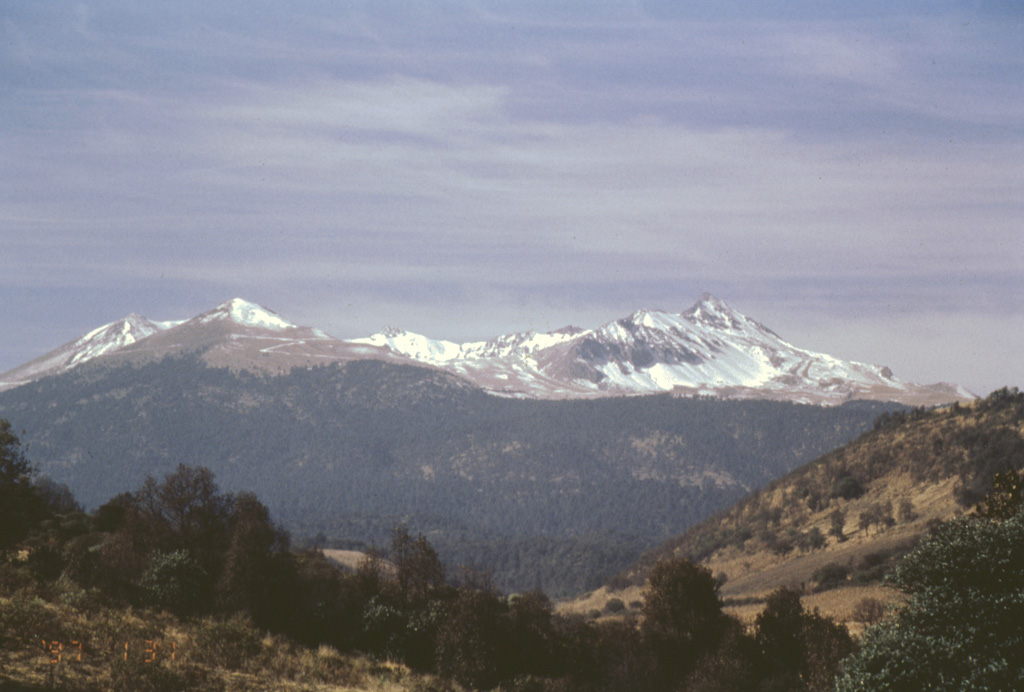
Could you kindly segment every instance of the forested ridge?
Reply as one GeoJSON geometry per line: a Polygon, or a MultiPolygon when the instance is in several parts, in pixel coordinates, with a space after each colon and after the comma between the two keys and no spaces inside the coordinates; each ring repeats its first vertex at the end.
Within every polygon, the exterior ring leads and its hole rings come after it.
{"type": "Polygon", "coordinates": [[[893,406],[864,401],[831,408],[765,401],[697,400],[658,396],[576,401],[524,401],[492,397],[454,377],[428,368],[359,361],[271,376],[206,367],[198,356],[181,356],[139,366],[88,367],[0,393],[0,413],[22,431],[40,471],[70,486],[86,506],[95,507],[114,492],[134,488],[150,474],[168,473],[183,461],[212,469],[225,489],[254,491],[298,538],[322,535],[330,544],[385,542],[393,525],[403,523],[428,535],[448,564],[481,564],[474,556],[488,556],[498,582],[509,589],[540,587],[556,595],[595,587],[603,577],[627,567],[642,550],[676,533],[755,488],[855,436],[893,406]]]}

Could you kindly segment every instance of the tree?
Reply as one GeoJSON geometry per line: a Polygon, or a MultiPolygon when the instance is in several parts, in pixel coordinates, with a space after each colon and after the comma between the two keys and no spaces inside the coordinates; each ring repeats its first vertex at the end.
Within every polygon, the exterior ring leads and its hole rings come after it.
{"type": "Polygon", "coordinates": [[[266,507],[251,493],[240,493],[234,501],[229,522],[230,542],[223,559],[223,567],[217,587],[218,596],[221,606],[229,610],[245,610],[258,619],[264,606],[269,599],[273,580],[280,571],[274,563],[278,556],[287,549],[288,537],[286,533],[275,526],[266,507]]]}
{"type": "Polygon", "coordinates": [[[436,669],[439,674],[454,679],[464,686],[476,689],[490,689],[500,681],[503,672],[500,667],[501,633],[501,618],[504,608],[496,593],[491,591],[464,587],[449,608],[437,634],[437,646],[436,669]]]}
{"type": "Polygon", "coordinates": [[[853,650],[853,643],[846,628],[820,615],[816,610],[812,613],[805,612],[798,591],[782,587],[768,597],[765,608],[755,621],[755,637],[761,653],[766,679],[771,681],[771,689],[805,690],[820,692],[831,688],[831,683],[841,660],[853,650]]]}
{"type": "Polygon", "coordinates": [[[425,603],[431,592],[445,586],[445,569],[436,552],[421,532],[414,540],[404,524],[393,529],[389,554],[396,568],[396,577],[399,603],[405,608],[419,606],[425,603]]]}
{"type": "Polygon", "coordinates": [[[98,510],[93,523],[99,529],[112,531],[113,536],[103,544],[100,586],[110,595],[132,601],[139,597],[140,580],[155,554],[185,551],[201,569],[203,582],[196,584],[195,599],[206,607],[214,603],[214,592],[228,557],[239,558],[242,541],[231,551],[231,517],[235,499],[219,492],[210,469],[181,464],[160,483],[150,476],[136,493],[119,495],[98,510]]]}
{"type": "Polygon", "coordinates": [[[502,667],[514,674],[524,674],[547,675],[552,673],[555,667],[555,636],[553,624],[553,607],[547,596],[538,589],[525,594],[508,597],[509,606],[507,616],[509,623],[509,639],[512,646],[506,647],[505,660],[502,667]]]}
{"type": "Polygon", "coordinates": [[[909,523],[917,518],[917,513],[912,500],[908,498],[903,498],[899,504],[898,515],[900,522],[909,523]]]}
{"type": "Polygon", "coordinates": [[[1024,518],[1020,513],[1004,521],[961,518],[944,523],[890,573],[889,581],[910,596],[903,608],[863,634],[861,651],[848,659],[836,684],[839,692],[923,690],[938,692],[969,690],[1001,690],[1024,689],[1024,669],[1019,662],[1024,639],[1024,518]]]}
{"type": "Polygon", "coordinates": [[[1011,468],[994,476],[992,483],[992,491],[982,500],[978,503],[975,509],[976,516],[996,520],[1002,520],[1007,519],[1019,513],[1024,502],[1024,474],[1017,470],[1011,468]]]}
{"type": "Polygon", "coordinates": [[[9,421],[0,418],[0,552],[10,549],[27,535],[30,529],[46,516],[45,504],[31,482],[31,468],[22,451],[20,441],[12,431],[9,421]]]}
{"type": "Polygon", "coordinates": [[[870,508],[859,513],[858,518],[858,528],[866,534],[874,522],[874,515],[870,508]]]}
{"type": "Polygon", "coordinates": [[[149,476],[135,497],[135,504],[146,529],[152,533],[152,538],[160,549],[167,551],[178,549],[187,549],[211,578],[216,578],[228,546],[228,526],[233,498],[220,493],[209,468],[179,464],[176,470],[159,483],[149,476]]]}
{"type": "Polygon", "coordinates": [[[150,561],[150,565],[141,580],[141,585],[148,593],[152,604],[180,615],[186,615],[201,611],[203,605],[197,597],[197,593],[201,593],[207,577],[202,568],[187,550],[178,550],[168,553],[156,553],[150,561]]]}
{"type": "Polygon", "coordinates": [[[701,655],[715,648],[726,621],[722,611],[717,585],[710,571],[686,559],[679,558],[659,562],[650,573],[641,629],[644,640],[656,658],[663,673],[669,679],[678,680],[690,672],[701,655]]]}
{"type": "Polygon", "coordinates": [[[835,508],[829,515],[830,525],[829,534],[835,536],[840,543],[846,540],[844,532],[846,517],[845,512],[839,508],[835,508]]]}
{"type": "Polygon", "coordinates": [[[798,536],[797,541],[800,548],[805,551],[818,550],[826,546],[827,540],[825,536],[818,527],[812,527],[807,532],[798,536]]]}
{"type": "Polygon", "coordinates": [[[48,514],[70,514],[83,511],[81,506],[75,498],[72,492],[66,484],[58,482],[46,476],[42,476],[36,479],[33,484],[37,493],[44,504],[48,514]]]}
{"type": "Polygon", "coordinates": [[[764,610],[757,617],[755,623],[755,636],[764,658],[775,671],[798,673],[803,657],[803,648],[802,633],[804,614],[799,592],[788,588],[780,588],[768,596],[764,610]]]}

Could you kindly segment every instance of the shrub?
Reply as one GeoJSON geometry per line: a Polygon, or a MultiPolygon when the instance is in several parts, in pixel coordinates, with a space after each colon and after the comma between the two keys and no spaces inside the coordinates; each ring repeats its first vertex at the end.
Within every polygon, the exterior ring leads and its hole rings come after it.
{"type": "Polygon", "coordinates": [[[262,635],[246,620],[237,618],[228,621],[210,620],[203,622],[194,635],[193,655],[197,660],[212,666],[219,666],[234,670],[246,668],[246,664],[258,656],[261,650],[262,635]]]}
{"type": "Polygon", "coordinates": [[[605,605],[604,610],[609,613],[619,613],[626,609],[625,603],[620,598],[610,598],[605,605]]]}
{"type": "Polygon", "coordinates": [[[860,497],[865,493],[865,489],[860,481],[855,477],[847,472],[837,477],[833,485],[832,492],[832,498],[851,499],[855,499],[860,497]]]}
{"type": "Polygon", "coordinates": [[[55,609],[46,606],[42,599],[17,596],[8,601],[0,601],[0,643],[7,649],[20,649],[28,642],[36,642],[37,639],[66,640],[64,620],[55,609]]]}
{"type": "Polygon", "coordinates": [[[849,568],[842,564],[835,562],[830,562],[815,571],[812,577],[813,581],[817,582],[819,590],[834,588],[845,582],[849,574],[849,568]]]}
{"type": "Polygon", "coordinates": [[[866,625],[872,625],[882,620],[885,614],[885,606],[877,598],[866,597],[858,601],[854,608],[852,614],[853,620],[860,622],[866,625]]]}
{"type": "Polygon", "coordinates": [[[830,513],[829,518],[830,524],[829,535],[833,535],[841,542],[845,541],[846,537],[844,531],[846,516],[845,512],[841,508],[837,508],[830,513]]]}
{"type": "Polygon", "coordinates": [[[207,583],[206,573],[192,557],[187,550],[177,550],[167,553],[157,553],[151,558],[149,567],[141,579],[141,585],[147,593],[152,604],[180,615],[185,615],[201,611],[204,605],[203,591],[207,583]]]}
{"type": "Polygon", "coordinates": [[[807,551],[818,550],[824,547],[827,541],[825,535],[817,527],[813,527],[805,533],[800,535],[797,539],[797,545],[803,551],[807,551]]]}
{"type": "Polygon", "coordinates": [[[1021,575],[1024,571],[1024,516],[1018,515],[1001,523],[988,520],[956,519],[945,524],[904,559],[890,575],[890,582],[910,596],[905,607],[865,632],[860,651],[848,660],[836,684],[838,692],[924,690],[1001,690],[1024,689],[1024,669],[1018,663],[1024,642],[1024,590],[1021,586],[1021,575]]]}

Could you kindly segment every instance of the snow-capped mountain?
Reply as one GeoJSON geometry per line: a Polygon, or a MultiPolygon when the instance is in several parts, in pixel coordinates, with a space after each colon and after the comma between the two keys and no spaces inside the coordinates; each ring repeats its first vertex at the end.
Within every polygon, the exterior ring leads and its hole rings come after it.
{"type": "Polygon", "coordinates": [[[707,293],[684,314],[645,309],[592,330],[569,327],[545,333],[532,332],[509,334],[489,340],[461,344],[390,328],[372,336],[346,341],[333,338],[318,329],[295,325],[269,309],[237,297],[188,320],[156,323],[134,314],[94,330],[44,356],[0,376],[0,388],[7,388],[71,369],[95,359],[150,360],[174,353],[198,352],[209,365],[283,372],[295,367],[361,359],[379,359],[430,366],[453,373],[486,390],[499,395],[532,398],[573,398],[669,392],[680,395],[707,395],[731,398],[772,398],[806,403],[837,404],[850,399],[890,400],[913,404],[934,404],[974,398],[970,392],[953,384],[921,385],[901,381],[886,367],[841,360],[794,346],[764,326],[707,293]]]}
{"type": "Polygon", "coordinates": [[[45,355],[31,361],[0,376],[0,386],[24,383],[48,375],[66,371],[101,356],[119,351],[153,335],[160,331],[172,328],[182,322],[154,322],[132,312],[124,318],[99,327],[45,355]]]}
{"type": "Polygon", "coordinates": [[[843,360],[795,347],[763,325],[738,312],[708,293],[682,314],[645,309],[592,330],[569,328],[546,334],[512,334],[488,341],[459,344],[392,329],[356,342],[376,345],[459,374],[496,393],[515,396],[550,398],[671,392],[682,395],[709,395],[736,398],[769,398],[830,405],[851,399],[879,399],[921,404],[974,398],[971,393],[956,385],[919,385],[898,380],[888,368],[843,360]]]}
{"type": "Polygon", "coordinates": [[[273,372],[282,372],[296,366],[309,366],[317,363],[368,358],[407,360],[382,349],[351,344],[332,338],[319,329],[295,325],[271,310],[240,298],[235,298],[190,319],[155,323],[135,313],[99,328],[39,358],[0,375],[0,389],[14,387],[46,376],[60,374],[91,361],[116,359],[143,362],[172,354],[188,352],[199,353],[208,364],[221,367],[262,369],[273,372]]]}

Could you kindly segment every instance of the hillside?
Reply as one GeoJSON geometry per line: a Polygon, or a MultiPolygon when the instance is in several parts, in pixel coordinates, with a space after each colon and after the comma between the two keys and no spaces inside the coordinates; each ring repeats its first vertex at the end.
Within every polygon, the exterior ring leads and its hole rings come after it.
{"type": "Polygon", "coordinates": [[[806,589],[806,604],[821,607],[825,613],[855,625],[853,607],[865,597],[887,600],[894,595],[879,585],[879,579],[890,566],[938,522],[968,511],[989,491],[992,477],[1007,468],[1024,468],[1024,393],[1003,389],[971,405],[958,404],[929,411],[922,409],[888,414],[879,419],[871,431],[793,471],[646,554],[633,570],[617,581],[622,591],[604,589],[567,608],[581,610],[601,609],[610,597],[629,602],[639,597],[639,587],[626,587],[627,582],[641,583],[653,563],[679,554],[699,561],[725,580],[720,593],[750,621],[767,594],[781,585],[806,589]]]}
{"type": "Polygon", "coordinates": [[[863,432],[879,414],[896,407],[875,402],[854,402],[831,408],[766,401],[726,401],[659,396],[560,401],[515,400],[491,396],[456,377],[433,368],[360,360],[316,368],[297,368],[279,376],[209,367],[198,353],[137,365],[95,362],[0,393],[0,414],[21,431],[41,472],[68,484],[85,505],[95,506],[184,461],[209,467],[226,489],[256,491],[287,527],[300,537],[321,534],[335,547],[347,540],[382,543],[400,521],[427,533],[450,564],[475,563],[494,570],[501,586],[516,591],[540,586],[559,595],[592,588],[610,574],[624,569],[646,549],[799,465],[863,432]]]}

